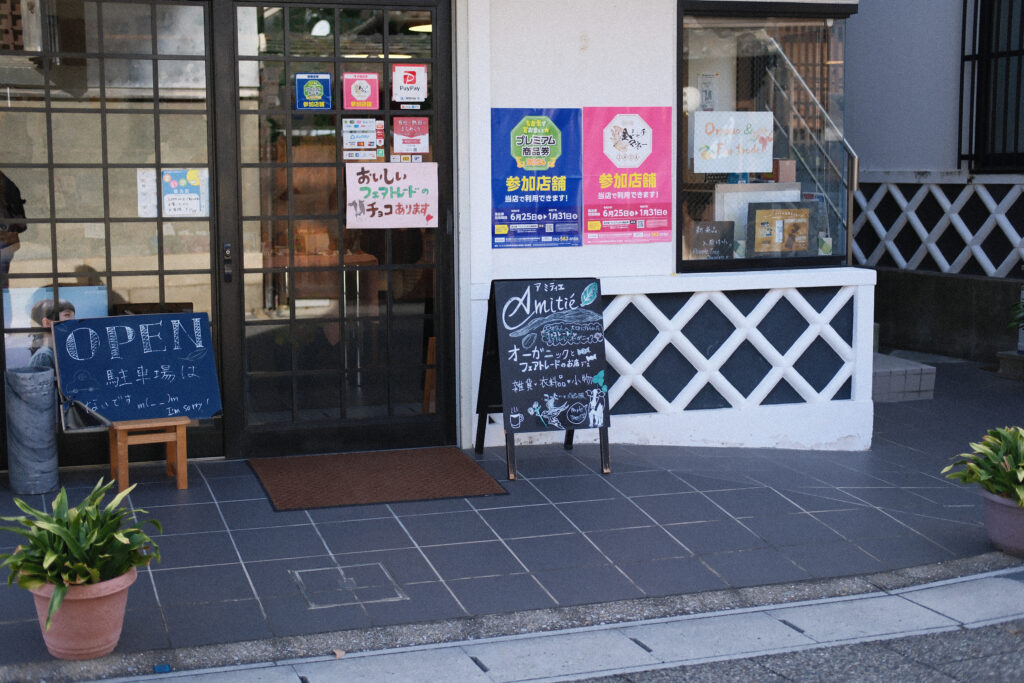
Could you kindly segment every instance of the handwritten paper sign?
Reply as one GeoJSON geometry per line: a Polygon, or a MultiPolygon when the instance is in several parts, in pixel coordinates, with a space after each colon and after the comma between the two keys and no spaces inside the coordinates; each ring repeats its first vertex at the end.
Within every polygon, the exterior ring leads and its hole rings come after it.
{"type": "Polygon", "coordinates": [[[683,257],[688,260],[719,260],[732,258],[734,243],[734,223],[730,221],[696,221],[685,226],[684,230],[683,257]]]}
{"type": "Polygon", "coordinates": [[[204,313],[135,315],[69,320],[53,326],[58,381],[61,393],[67,400],[77,400],[111,421],[187,416],[196,419],[211,417],[222,411],[208,316],[204,313]]]}
{"type": "Polygon", "coordinates": [[[771,112],[698,111],[694,115],[694,171],[698,173],[720,173],[771,172],[773,167],[773,121],[771,112]]]}
{"type": "Polygon", "coordinates": [[[416,164],[394,163],[346,163],[345,168],[347,200],[346,205],[347,228],[436,228],[438,224],[438,178],[436,161],[416,164]]]}
{"type": "Polygon", "coordinates": [[[608,427],[609,423],[605,372],[604,333],[599,281],[591,278],[538,280],[501,280],[493,282],[493,291],[503,407],[506,432],[543,431],[608,427]]]}

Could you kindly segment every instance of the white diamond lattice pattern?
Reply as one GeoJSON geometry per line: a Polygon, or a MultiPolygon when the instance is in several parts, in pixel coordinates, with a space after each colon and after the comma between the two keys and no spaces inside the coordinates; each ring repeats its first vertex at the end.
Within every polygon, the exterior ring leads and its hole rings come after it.
{"type": "Polygon", "coordinates": [[[998,203],[984,184],[967,184],[951,199],[942,188],[950,185],[920,184],[909,199],[897,184],[881,182],[868,198],[860,189],[854,194],[859,214],[854,223],[853,256],[858,265],[876,266],[887,253],[900,269],[916,270],[929,255],[942,273],[959,273],[973,258],[988,277],[1004,277],[1015,273],[1015,268],[1024,261],[1024,225],[1014,225],[1007,214],[1024,192],[1024,184],[1014,185],[998,203]],[[975,195],[990,215],[974,233],[959,214],[975,195]],[[1013,248],[1000,260],[986,253],[984,245],[994,231],[1001,231],[1013,248]],[[932,197],[944,213],[933,226],[926,226],[916,212],[927,197],[932,197]],[[939,240],[949,230],[955,231],[965,246],[951,259],[939,248],[939,240]],[[889,195],[900,209],[900,216],[887,227],[875,211],[889,195]],[[920,244],[909,254],[902,253],[897,245],[897,239],[903,230],[913,230],[920,244]],[[878,238],[878,245],[865,255],[855,237],[863,230],[872,230],[878,238]]]}
{"type": "Polygon", "coordinates": [[[632,304],[656,329],[657,333],[642,352],[630,363],[608,339],[606,345],[607,363],[619,376],[608,392],[612,408],[632,387],[659,413],[682,412],[707,385],[711,385],[734,408],[758,406],[782,380],[786,380],[805,403],[818,404],[834,400],[854,373],[854,349],[832,325],[833,319],[854,297],[856,287],[840,287],[820,312],[795,288],[767,290],[749,314],[745,314],[722,292],[696,292],[669,318],[644,294],[618,295],[606,305],[604,313],[605,329],[609,329],[618,317],[632,304]],[[705,357],[682,330],[709,301],[735,328],[710,357],[705,357]],[[696,369],[696,373],[673,399],[665,398],[644,375],[667,347],[672,347],[696,369]],[[746,397],[722,373],[723,367],[744,342],[749,342],[771,366],[766,375],[746,397]],[[757,329],[775,306],[785,298],[806,323],[806,327],[783,354],[757,329]],[[798,361],[818,339],[822,339],[840,360],[838,371],[819,392],[797,369],[798,361]]]}

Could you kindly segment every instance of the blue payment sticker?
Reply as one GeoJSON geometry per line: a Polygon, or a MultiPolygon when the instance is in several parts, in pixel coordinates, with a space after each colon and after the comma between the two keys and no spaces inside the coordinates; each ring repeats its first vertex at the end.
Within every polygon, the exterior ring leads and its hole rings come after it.
{"type": "Polygon", "coordinates": [[[295,74],[295,109],[304,111],[313,110],[332,110],[332,75],[324,73],[295,74]]]}

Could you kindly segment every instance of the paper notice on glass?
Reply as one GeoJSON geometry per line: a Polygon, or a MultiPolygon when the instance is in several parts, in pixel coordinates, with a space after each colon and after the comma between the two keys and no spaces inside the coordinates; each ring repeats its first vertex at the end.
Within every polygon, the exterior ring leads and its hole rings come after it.
{"type": "Polygon", "coordinates": [[[705,111],[696,111],[694,115],[694,150],[693,154],[694,172],[701,173],[771,172],[773,167],[773,121],[771,112],[705,111]]]}
{"type": "Polygon", "coordinates": [[[157,179],[156,168],[139,168],[137,171],[137,207],[139,217],[153,218],[157,217],[157,191],[156,191],[157,179]]]}
{"type": "Polygon", "coordinates": [[[346,227],[351,229],[402,228],[436,228],[438,224],[438,175],[437,164],[433,162],[413,164],[383,162],[370,164],[354,163],[345,163],[346,191],[346,227]]]}
{"type": "Polygon", "coordinates": [[[429,119],[425,117],[394,117],[394,152],[399,154],[430,153],[429,132],[429,119]]]}

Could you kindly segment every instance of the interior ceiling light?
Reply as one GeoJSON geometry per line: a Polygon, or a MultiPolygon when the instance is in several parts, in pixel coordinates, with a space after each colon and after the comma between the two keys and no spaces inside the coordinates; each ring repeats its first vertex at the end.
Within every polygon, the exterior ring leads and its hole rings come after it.
{"type": "Polygon", "coordinates": [[[411,26],[407,29],[412,32],[432,33],[432,24],[428,23],[419,25],[411,26]]]}
{"type": "Polygon", "coordinates": [[[329,22],[325,19],[321,19],[315,23],[310,32],[311,35],[315,37],[323,37],[331,34],[331,27],[329,22]]]}

